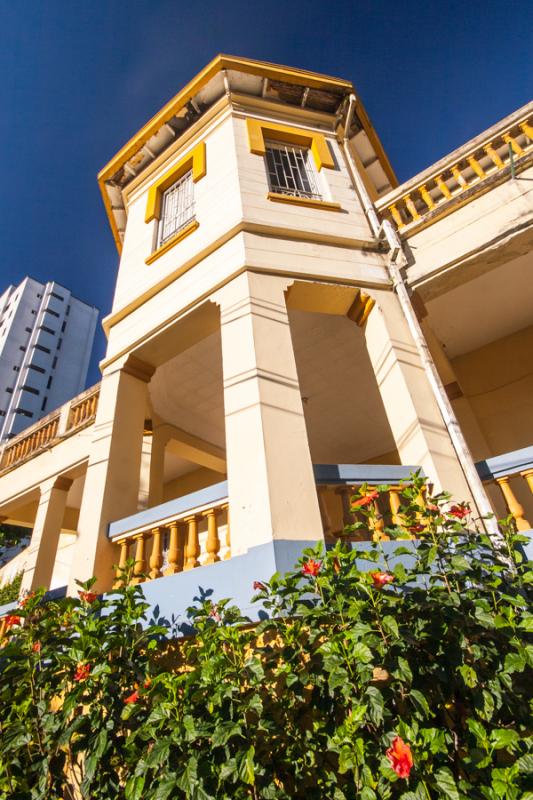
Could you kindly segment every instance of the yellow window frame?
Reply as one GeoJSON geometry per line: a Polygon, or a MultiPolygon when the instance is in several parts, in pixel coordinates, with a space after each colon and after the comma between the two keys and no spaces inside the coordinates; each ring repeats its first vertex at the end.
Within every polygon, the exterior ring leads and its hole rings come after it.
{"type": "Polygon", "coordinates": [[[250,151],[255,154],[265,156],[266,152],[265,138],[272,140],[309,148],[318,171],[324,168],[333,169],[335,164],[325,138],[323,134],[308,131],[276,123],[272,123],[255,119],[247,118],[246,122],[249,147],[250,151]]]}
{"type": "Polygon", "coordinates": [[[163,193],[185,174],[192,169],[192,179],[194,184],[206,175],[206,153],[205,142],[201,142],[194,147],[192,151],[181,159],[157,180],[149,189],[147,203],[145,218],[145,222],[148,223],[155,219],[159,220],[161,215],[161,209],[163,193]]]}

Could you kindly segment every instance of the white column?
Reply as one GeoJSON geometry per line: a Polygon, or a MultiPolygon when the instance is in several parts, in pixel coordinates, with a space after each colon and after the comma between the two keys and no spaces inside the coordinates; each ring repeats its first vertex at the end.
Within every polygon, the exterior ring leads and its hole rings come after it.
{"type": "Polygon", "coordinates": [[[223,365],[227,463],[231,524],[232,555],[243,553],[251,547],[274,540],[322,540],[323,534],[284,293],[288,281],[279,277],[245,273],[220,290],[214,299],[220,304],[223,365]]]}
{"type": "Polygon", "coordinates": [[[75,580],[86,580],[94,575],[97,579],[97,589],[102,591],[111,587],[114,578],[113,565],[118,559],[118,553],[108,540],[107,529],[110,522],[137,512],[144,426],[148,397],[147,385],[154,371],[152,367],[130,356],[123,364],[112,365],[103,376],[96,419],[92,431],[93,435],[78,524],[78,535],[69,584],[69,594],[77,591],[75,580]]]}
{"type": "Polygon", "coordinates": [[[62,477],[57,477],[44,482],[40,488],[40,497],[21,586],[21,592],[32,591],[39,587],[50,588],[57,550],[58,543],[66,507],[68,492],[72,484],[72,480],[62,477]]]}
{"type": "Polygon", "coordinates": [[[364,331],[367,347],[389,423],[402,464],[421,465],[437,491],[444,489],[452,493],[457,500],[472,500],[468,485],[435,399],[413,340],[396,296],[392,292],[376,291],[372,295],[378,300],[364,327],[364,331]]]}

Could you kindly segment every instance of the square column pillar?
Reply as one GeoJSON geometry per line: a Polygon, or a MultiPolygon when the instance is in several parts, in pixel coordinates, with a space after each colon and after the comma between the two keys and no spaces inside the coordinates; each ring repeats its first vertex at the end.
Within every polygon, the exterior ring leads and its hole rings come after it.
{"type": "Polygon", "coordinates": [[[220,305],[226,436],[226,451],[230,507],[232,555],[238,555],[257,545],[284,540],[311,542],[323,539],[323,532],[284,293],[289,281],[275,276],[244,273],[220,290],[213,299],[220,305]]]}
{"type": "Polygon", "coordinates": [[[437,491],[443,489],[452,493],[455,499],[473,502],[469,487],[444,422],[397,298],[392,292],[377,291],[372,293],[377,302],[363,327],[368,351],[388,419],[402,464],[420,464],[437,491]]]}
{"type": "Polygon", "coordinates": [[[154,371],[153,367],[129,355],[122,364],[113,364],[103,376],[96,419],[92,428],[93,438],[91,445],[78,526],[78,535],[69,583],[69,594],[77,592],[76,580],[86,580],[95,575],[97,590],[103,591],[110,588],[114,579],[113,564],[118,561],[118,553],[108,539],[107,532],[109,522],[137,513],[145,415],[148,405],[148,383],[154,371]]]}
{"type": "Polygon", "coordinates": [[[31,539],[29,546],[27,559],[21,584],[21,592],[27,592],[42,587],[48,589],[51,583],[58,545],[66,507],[68,492],[72,484],[72,480],[62,477],[58,477],[44,482],[41,486],[41,492],[31,539]]]}

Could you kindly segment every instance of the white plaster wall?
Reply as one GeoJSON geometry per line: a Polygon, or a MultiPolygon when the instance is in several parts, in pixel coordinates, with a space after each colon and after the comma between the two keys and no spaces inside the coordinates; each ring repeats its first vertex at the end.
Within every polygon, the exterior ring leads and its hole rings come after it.
{"type": "Polygon", "coordinates": [[[128,208],[128,217],[112,312],[123,307],[200,252],[238,222],[242,218],[232,121],[227,115],[222,121],[202,132],[161,166],[132,196],[128,208]],[[194,184],[195,215],[200,227],[160,257],[150,265],[146,265],[145,260],[153,251],[154,234],[157,221],[145,223],[145,215],[148,191],[151,185],[202,140],[206,143],[206,175],[194,184]]]}
{"type": "MultiPolygon", "coordinates": [[[[244,216],[247,221],[269,225],[279,226],[318,234],[368,240],[372,238],[364,213],[352,187],[350,176],[345,163],[343,154],[334,136],[323,132],[336,164],[334,169],[323,168],[318,175],[324,200],[341,203],[342,208],[341,212],[336,211],[317,209],[294,204],[275,202],[267,199],[269,188],[264,156],[250,153],[245,118],[237,116],[234,120],[235,137],[244,216]]],[[[281,118],[275,122],[285,122],[281,118]]]]}

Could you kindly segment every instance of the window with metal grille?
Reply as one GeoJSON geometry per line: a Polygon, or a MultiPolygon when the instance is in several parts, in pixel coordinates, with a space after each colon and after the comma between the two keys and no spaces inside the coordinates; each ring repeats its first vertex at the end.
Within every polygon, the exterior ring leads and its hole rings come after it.
{"type": "Polygon", "coordinates": [[[158,233],[158,247],[161,246],[194,219],[194,199],[192,175],[192,170],[182,177],[168,189],[164,192],[162,200],[162,210],[158,233]]]}
{"type": "Polygon", "coordinates": [[[273,192],[299,197],[314,199],[321,199],[315,167],[309,150],[300,147],[269,142],[266,145],[266,160],[270,189],[273,192]]]}

